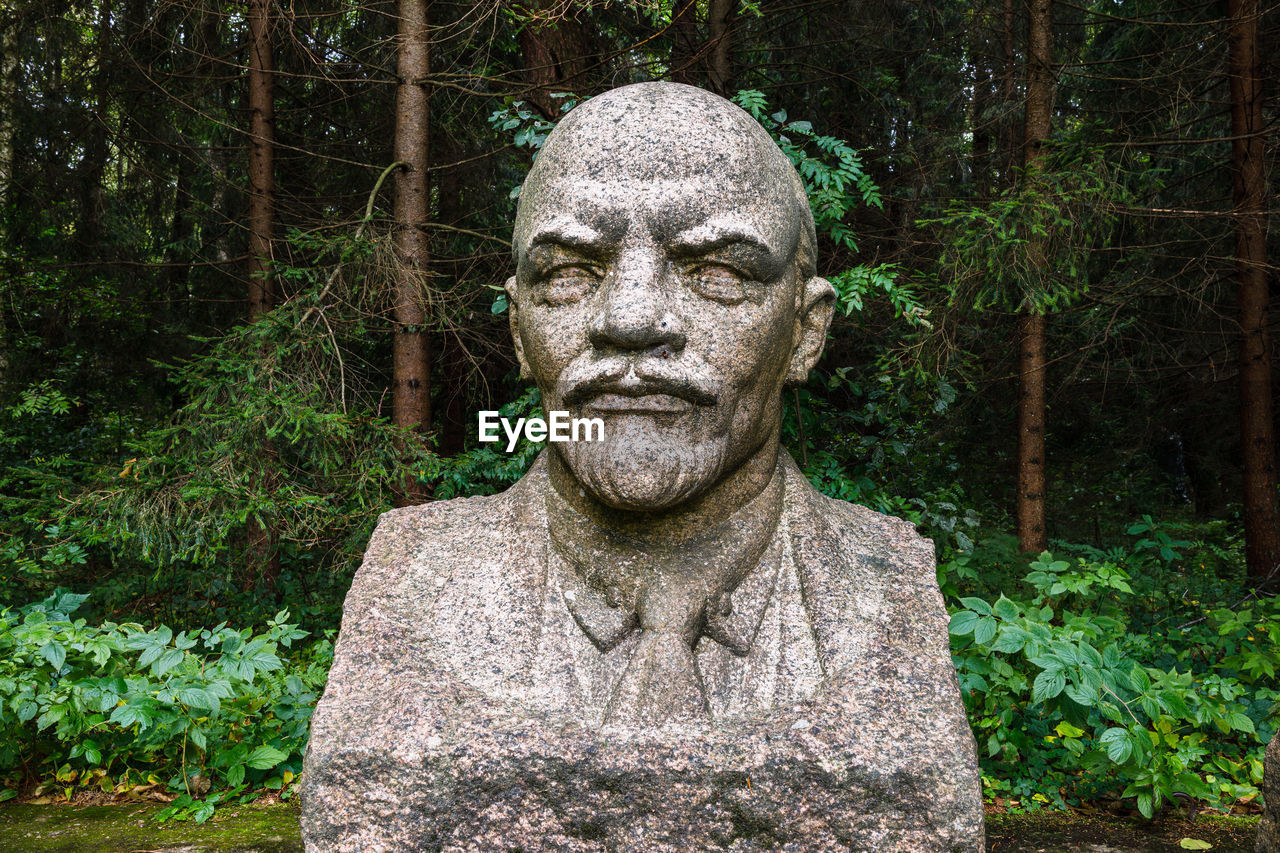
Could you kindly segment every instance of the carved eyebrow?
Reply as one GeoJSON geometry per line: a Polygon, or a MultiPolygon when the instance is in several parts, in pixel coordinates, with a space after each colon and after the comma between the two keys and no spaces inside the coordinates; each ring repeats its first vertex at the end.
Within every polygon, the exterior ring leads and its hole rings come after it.
{"type": "Polygon", "coordinates": [[[778,255],[765,239],[753,229],[736,225],[701,224],[676,235],[671,241],[670,249],[677,254],[688,256],[704,254],[729,246],[741,244],[761,252],[771,260],[777,259],[778,255]]]}
{"type": "Polygon", "coordinates": [[[603,253],[606,240],[605,236],[593,229],[580,223],[557,223],[536,230],[527,242],[526,254],[541,246],[560,246],[578,250],[588,254],[598,255],[603,253]]]}

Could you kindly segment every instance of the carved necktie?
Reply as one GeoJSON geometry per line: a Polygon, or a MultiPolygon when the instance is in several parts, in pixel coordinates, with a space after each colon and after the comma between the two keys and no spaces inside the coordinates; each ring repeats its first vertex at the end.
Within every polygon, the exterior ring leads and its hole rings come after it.
{"type": "Polygon", "coordinates": [[[764,490],[730,518],[692,540],[676,546],[646,545],[604,528],[566,504],[558,495],[548,494],[548,518],[553,546],[575,574],[577,590],[566,590],[565,601],[577,624],[601,652],[609,652],[639,627],[641,633],[608,700],[604,718],[606,724],[653,726],[708,717],[710,710],[695,656],[696,643],[705,635],[739,655],[747,654],[751,640],[737,636],[729,627],[732,594],[742,579],[755,570],[773,538],[781,511],[783,477],[777,475],[764,490]]]}
{"type": "Polygon", "coordinates": [[[605,717],[605,723],[657,726],[669,721],[696,719],[710,713],[697,669],[694,648],[702,632],[708,591],[699,578],[675,577],[669,572],[663,572],[645,592],[635,608],[642,635],[610,700],[605,717]]]}

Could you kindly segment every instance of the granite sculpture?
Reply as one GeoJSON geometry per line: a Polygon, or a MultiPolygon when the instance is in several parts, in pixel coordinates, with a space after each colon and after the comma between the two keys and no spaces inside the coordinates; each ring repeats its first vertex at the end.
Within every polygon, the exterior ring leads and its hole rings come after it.
{"type": "Polygon", "coordinates": [[[1263,811],[1255,846],[1256,853],[1280,853],[1280,737],[1273,737],[1264,752],[1263,771],[1263,779],[1260,787],[1263,804],[1263,811]]]}
{"type": "Polygon", "coordinates": [[[550,444],[524,478],[504,493],[393,510],[382,517],[348,596],[329,684],[315,714],[304,773],[303,830],[308,851],[651,851],[732,850],[982,851],[983,817],[975,750],[953,669],[931,545],[907,522],[820,495],[779,445],[782,389],[803,380],[822,352],[835,296],[816,271],[814,222],[797,172],[763,129],[736,105],[694,87],[648,82],[612,90],[575,108],[549,136],[522,189],[514,233],[515,274],[506,284],[517,357],[526,376],[537,382],[545,409],[604,419],[604,441],[550,444]]]}

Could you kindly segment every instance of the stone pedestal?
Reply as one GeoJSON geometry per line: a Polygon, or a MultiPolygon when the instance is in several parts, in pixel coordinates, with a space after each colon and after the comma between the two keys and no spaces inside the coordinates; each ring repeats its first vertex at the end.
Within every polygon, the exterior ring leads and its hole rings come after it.
{"type": "Polygon", "coordinates": [[[1264,759],[1264,777],[1261,787],[1264,809],[1256,844],[1256,853],[1280,853],[1280,737],[1273,737],[1266,749],[1264,759]]]}

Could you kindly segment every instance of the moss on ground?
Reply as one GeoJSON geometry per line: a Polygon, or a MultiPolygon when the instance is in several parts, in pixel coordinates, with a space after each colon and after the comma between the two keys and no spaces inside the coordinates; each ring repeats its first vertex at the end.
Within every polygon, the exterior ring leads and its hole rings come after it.
{"type": "MultiPolygon", "coordinates": [[[[211,820],[200,826],[191,822],[159,824],[150,818],[163,806],[137,805],[75,806],[0,804],[0,851],[22,851],[26,853],[119,853],[123,851],[147,851],[151,853],[300,853],[299,813],[295,804],[254,805],[220,808],[211,820]]],[[[1192,837],[1211,843],[1213,853],[1252,853],[1257,817],[1188,816],[1170,813],[1155,822],[1104,815],[1041,813],[988,815],[988,853],[1182,853],[1179,840],[1192,837]]]]}
{"type": "Polygon", "coordinates": [[[190,821],[160,824],[150,818],[164,806],[133,804],[128,805],[72,806],[8,804],[0,807],[0,850],[28,853],[116,853],[139,850],[172,853],[299,853],[303,850],[298,824],[299,812],[294,804],[234,806],[220,808],[210,820],[200,826],[190,821]]]}

